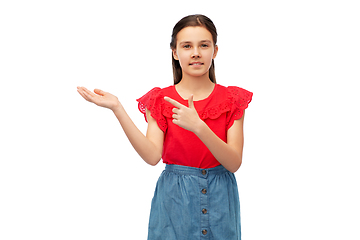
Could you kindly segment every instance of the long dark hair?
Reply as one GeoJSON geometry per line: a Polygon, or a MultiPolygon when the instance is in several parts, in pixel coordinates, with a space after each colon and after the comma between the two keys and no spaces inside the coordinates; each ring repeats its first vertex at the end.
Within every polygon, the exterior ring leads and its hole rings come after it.
{"type": "MultiPolygon", "coordinates": [[[[205,27],[211,34],[213,39],[214,45],[216,45],[217,39],[217,31],[215,26],[213,22],[207,16],[196,14],[198,15],[190,15],[183,18],[174,26],[171,39],[170,48],[175,51],[176,47],[177,35],[183,28],[191,26],[193,27],[200,26],[205,27]]],[[[179,61],[174,59],[173,54],[172,55],[172,64],[174,81],[174,85],[180,82],[182,78],[182,70],[179,61]]],[[[209,70],[209,77],[212,82],[216,83],[214,60],[213,58],[211,66],[209,70]]]]}

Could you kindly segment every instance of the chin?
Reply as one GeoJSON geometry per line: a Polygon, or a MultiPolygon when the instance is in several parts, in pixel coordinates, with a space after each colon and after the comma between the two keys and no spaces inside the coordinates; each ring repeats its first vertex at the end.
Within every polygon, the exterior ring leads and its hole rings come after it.
{"type": "Polygon", "coordinates": [[[186,74],[192,77],[201,77],[207,74],[209,72],[202,73],[204,72],[200,73],[188,73],[186,74]]]}
{"type": "Polygon", "coordinates": [[[195,77],[200,77],[204,76],[204,75],[209,73],[208,69],[207,71],[204,71],[204,69],[199,69],[197,70],[186,71],[185,73],[190,76],[195,77]]]}

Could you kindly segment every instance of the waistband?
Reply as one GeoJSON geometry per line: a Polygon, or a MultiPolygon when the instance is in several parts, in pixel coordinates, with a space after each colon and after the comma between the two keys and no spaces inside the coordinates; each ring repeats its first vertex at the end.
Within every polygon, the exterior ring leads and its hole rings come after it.
{"type": "Polygon", "coordinates": [[[193,175],[201,177],[206,177],[209,175],[216,175],[226,173],[230,173],[226,168],[221,165],[217,166],[217,167],[205,169],[192,167],[184,166],[181,165],[167,164],[165,168],[165,171],[175,172],[175,173],[183,175],[193,175]]]}

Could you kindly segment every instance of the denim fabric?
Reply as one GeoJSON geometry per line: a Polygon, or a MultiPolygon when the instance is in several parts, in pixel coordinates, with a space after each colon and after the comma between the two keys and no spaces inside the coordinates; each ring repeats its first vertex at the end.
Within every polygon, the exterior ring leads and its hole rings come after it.
{"type": "Polygon", "coordinates": [[[150,218],[149,225],[148,240],[198,240],[202,239],[217,240],[241,240],[240,207],[239,198],[236,180],[234,174],[225,169],[223,166],[207,169],[202,169],[184,166],[174,165],[166,165],[165,169],[162,173],[158,180],[151,206],[150,218]]]}

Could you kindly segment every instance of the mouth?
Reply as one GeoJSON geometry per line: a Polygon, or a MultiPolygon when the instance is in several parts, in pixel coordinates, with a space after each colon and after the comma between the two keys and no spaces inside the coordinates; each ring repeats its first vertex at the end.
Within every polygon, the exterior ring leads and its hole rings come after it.
{"type": "Polygon", "coordinates": [[[197,62],[193,62],[188,65],[195,66],[199,66],[204,64],[205,63],[197,62]]]}

